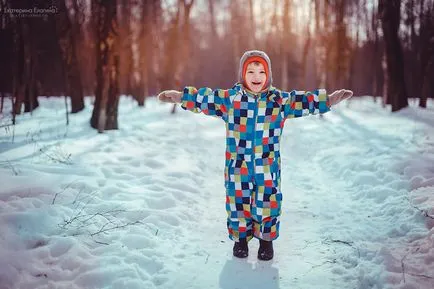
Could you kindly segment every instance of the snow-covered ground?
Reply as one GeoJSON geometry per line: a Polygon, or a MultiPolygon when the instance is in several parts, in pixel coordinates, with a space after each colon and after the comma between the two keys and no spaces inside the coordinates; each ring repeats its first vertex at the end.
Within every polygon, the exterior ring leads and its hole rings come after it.
{"type": "MultiPolygon", "coordinates": [[[[368,97],[352,99],[340,104],[323,117],[313,116],[287,121],[282,139],[282,191],[284,196],[280,238],[275,243],[275,259],[269,262],[257,261],[257,239],[250,242],[250,255],[247,260],[233,259],[232,244],[227,237],[223,170],[225,138],[224,124],[221,120],[180,110],[173,116],[169,112],[171,107],[150,98],[145,109],[137,107],[134,101],[124,97],[120,103],[119,121],[120,129],[99,134],[88,125],[92,109],[89,98],[86,111],[70,116],[70,125],[66,128],[63,99],[40,98],[41,106],[32,114],[18,116],[16,127],[2,127],[0,133],[0,289],[83,288],[113,288],[142,289],[165,288],[195,288],[252,289],[303,288],[307,289],[368,288],[433,289],[434,285],[434,106],[432,100],[425,111],[413,106],[393,114],[368,97]]],[[[7,117],[3,116],[1,123],[7,123],[7,117]]]]}

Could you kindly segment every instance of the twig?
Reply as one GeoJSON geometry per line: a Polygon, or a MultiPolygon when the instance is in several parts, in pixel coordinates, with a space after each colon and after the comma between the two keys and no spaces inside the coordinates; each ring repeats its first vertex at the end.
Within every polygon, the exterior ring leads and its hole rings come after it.
{"type": "Polygon", "coordinates": [[[87,195],[82,198],[79,199],[79,196],[83,193],[84,189],[85,188],[81,188],[77,195],[72,203],[73,204],[77,203],[77,204],[75,208],[76,210],[80,204],[80,202],[83,202],[86,198],[90,198],[90,200],[86,203],[88,204],[95,196],[98,192],[97,190],[93,191],[87,195]]]}
{"type": "Polygon", "coordinates": [[[15,170],[15,168],[12,164],[7,158],[6,161],[7,162],[9,166],[12,170],[15,176],[19,175],[18,174],[17,170],[15,170]]]}
{"type": "Polygon", "coordinates": [[[305,239],[305,246],[299,249],[301,250],[305,249],[310,245],[314,243],[316,243],[319,241],[306,241],[305,239]]]}
{"type": "Polygon", "coordinates": [[[422,274],[418,274],[407,272],[405,272],[405,265],[404,261],[409,254],[411,253],[415,253],[421,248],[419,247],[413,252],[409,252],[406,254],[404,256],[401,260],[401,265],[403,278],[403,282],[406,283],[405,274],[416,277],[421,277],[429,279],[434,279],[434,277],[422,274]]]}
{"type": "Polygon", "coordinates": [[[40,148],[39,151],[45,155],[50,159],[56,162],[58,162],[64,164],[70,165],[71,163],[70,159],[71,155],[72,154],[68,154],[65,158],[65,160],[62,160],[58,158],[52,156],[48,154],[44,151],[42,150],[44,149],[40,148]]]}
{"type": "Polygon", "coordinates": [[[303,274],[304,275],[305,275],[309,273],[313,270],[319,267],[323,266],[328,263],[334,264],[337,263],[337,260],[336,259],[330,260],[328,260],[320,264],[314,265],[312,263],[308,262],[306,262],[313,265],[308,271],[303,274]]]}
{"type": "Polygon", "coordinates": [[[354,243],[349,241],[336,240],[330,239],[331,242],[338,243],[346,244],[347,245],[353,247],[352,243],[354,243]]]}
{"type": "Polygon", "coordinates": [[[357,250],[358,252],[358,256],[360,259],[360,251],[358,247],[353,246],[353,244],[354,242],[349,241],[345,241],[332,239],[328,239],[325,241],[329,241],[335,243],[339,243],[347,245],[357,250]]]}
{"type": "Polygon", "coordinates": [[[411,206],[415,209],[422,213],[424,217],[432,219],[434,219],[434,216],[430,215],[427,210],[422,209],[418,207],[412,203],[409,196],[407,194],[407,199],[411,206]]]}
{"type": "Polygon", "coordinates": [[[81,217],[84,217],[89,216],[88,219],[83,220],[82,222],[87,222],[97,216],[100,216],[108,220],[110,220],[105,216],[107,215],[115,217],[112,213],[116,213],[125,212],[125,210],[111,210],[106,212],[100,213],[99,212],[91,215],[81,215],[81,217]]]}
{"type": "Polygon", "coordinates": [[[135,225],[141,222],[139,221],[134,221],[136,222],[131,222],[121,225],[117,225],[113,227],[107,228],[105,228],[107,225],[111,223],[112,222],[109,222],[105,224],[96,232],[90,234],[92,237],[99,234],[104,233],[105,233],[112,230],[124,228],[128,226],[135,225]]]}
{"type": "Polygon", "coordinates": [[[434,279],[434,277],[425,275],[423,274],[419,274],[409,273],[407,272],[406,274],[416,277],[423,277],[429,279],[434,279]]]}
{"type": "Polygon", "coordinates": [[[80,220],[80,221],[83,225],[87,225],[88,222],[98,216],[100,216],[107,220],[107,221],[112,222],[107,216],[111,216],[115,217],[113,213],[125,212],[125,210],[109,210],[105,212],[99,212],[92,214],[81,214],[81,213],[86,206],[87,204],[76,214],[76,215],[68,220],[65,220],[64,223],[63,227],[64,227],[71,224],[76,221],[80,220]],[[87,217],[87,219],[81,220],[81,218],[84,218],[87,217]]]}
{"type": "Polygon", "coordinates": [[[109,243],[99,241],[95,240],[93,241],[99,244],[105,245],[109,245],[109,243]]]}
{"type": "Polygon", "coordinates": [[[418,207],[413,205],[414,208],[420,211],[423,215],[425,217],[432,219],[434,219],[434,216],[430,215],[427,210],[421,209],[418,207]]]}
{"type": "Polygon", "coordinates": [[[56,199],[58,195],[59,195],[65,192],[65,190],[71,186],[74,182],[77,182],[75,181],[74,181],[70,183],[65,186],[61,192],[55,194],[55,195],[52,201],[52,205],[54,205],[56,199]]]}

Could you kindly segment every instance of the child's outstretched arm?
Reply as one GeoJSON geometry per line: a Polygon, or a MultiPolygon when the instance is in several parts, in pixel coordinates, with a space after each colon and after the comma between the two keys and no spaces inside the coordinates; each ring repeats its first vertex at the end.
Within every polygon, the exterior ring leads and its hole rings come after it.
{"type": "Polygon", "coordinates": [[[230,97],[238,92],[234,89],[225,90],[219,89],[213,90],[209,88],[205,87],[197,89],[194,87],[187,87],[184,88],[183,92],[172,90],[163,91],[158,95],[158,99],[163,102],[180,103],[182,108],[196,113],[203,113],[212,116],[225,117],[231,105],[230,97]]]}
{"type": "Polygon", "coordinates": [[[312,91],[298,91],[294,90],[290,92],[281,91],[282,102],[283,106],[284,114],[285,118],[290,118],[306,116],[312,114],[321,114],[325,113],[329,111],[331,106],[336,104],[343,100],[348,98],[352,96],[353,92],[349,90],[344,90],[344,89],[336,91],[329,95],[328,96],[325,89],[320,89],[312,91]]]}

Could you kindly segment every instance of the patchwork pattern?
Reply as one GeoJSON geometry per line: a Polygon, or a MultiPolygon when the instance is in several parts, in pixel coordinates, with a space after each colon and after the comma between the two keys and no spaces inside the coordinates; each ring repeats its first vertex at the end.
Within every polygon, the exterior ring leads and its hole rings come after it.
{"type": "Polygon", "coordinates": [[[245,90],[241,84],[237,84],[232,88],[227,90],[204,88],[185,87],[182,101],[182,108],[197,113],[202,112],[208,115],[222,118],[226,124],[226,149],[225,176],[227,221],[229,236],[232,240],[237,241],[242,238],[249,240],[253,237],[265,240],[275,240],[279,234],[282,194],[280,190],[280,138],[286,119],[304,116],[311,114],[324,113],[331,109],[325,89],[320,89],[312,92],[296,91],[287,92],[271,87],[268,91],[258,94],[245,90]]]}

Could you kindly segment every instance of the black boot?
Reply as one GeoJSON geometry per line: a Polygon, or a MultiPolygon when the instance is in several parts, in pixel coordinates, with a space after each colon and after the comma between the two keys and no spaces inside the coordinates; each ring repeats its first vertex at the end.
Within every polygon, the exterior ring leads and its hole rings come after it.
{"type": "Polygon", "coordinates": [[[258,259],[261,260],[267,261],[272,259],[274,255],[274,253],[272,241],[268,241],[260,240],[260,246],[258,252],[258,259]]]}
{"type": "Polygon", "coordinates": [[[235,242],[233,249],[233,254],[235,257],[242,258],[246,258],[248,255],[248,249],[247,240],[245,239],[240,239],[239,242],[235,242]]]}

